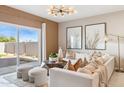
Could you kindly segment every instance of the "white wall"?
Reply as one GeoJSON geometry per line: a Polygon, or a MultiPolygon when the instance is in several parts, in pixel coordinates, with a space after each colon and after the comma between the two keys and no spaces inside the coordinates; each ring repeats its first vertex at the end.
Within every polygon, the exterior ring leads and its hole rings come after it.
{"type": "MultiPolygon", "coordinates": [[[[100,23],[104,22],[107,23],[107,33],[110,34],[119,35],[124,36],[124,11],[118,11],[120,12],[116,12],[107,14],[101,15],[90,17],[85,18],[71,21],[67,22],[60,23],[59,26],[59,46],[63,48],[64,49],[66,49],[66,27],[79,26],[83,26],[83,49],[80,51],[88,51],[86,50],[85,49],[84,30],[84,26],[89,24],[100,23]]],[[[112,36],[109,36],[110,39],[107,44],[107,50],[105,50],[111,54],[115,55],[117,58],[118,54],[118,49],[117,42],[117,38],[112,36]]],[[[121,65],[122,66],[124,67],[124,63],[123,65],[124,61],[124,39],[121,39],[121,65]]]]}

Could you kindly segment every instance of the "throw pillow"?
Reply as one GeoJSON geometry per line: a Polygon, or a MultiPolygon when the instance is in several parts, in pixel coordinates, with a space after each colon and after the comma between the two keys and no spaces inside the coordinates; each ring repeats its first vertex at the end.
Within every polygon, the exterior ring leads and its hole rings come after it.
{"type": "Polygon", "coordinates": [[[75,55],[76,60],[77,59],[82,58],[82,61],[85,55],[82,53],[80,53],[76,52],[75,55]]]}
{"type": "Polygon", "coordinates": [[[82,61],[81,57],[80,59],[78,59],[76,63],[74,65],[75,70],[78,71],[76,70],[80,67],[84,67],[85,65],[86,64],[82,61]]]}
{"type": "Polygon", "coordinates": [[[103,65],[104,63],[104,59],[101,57],[97,57],[99,58],[95,59],[95,62],[99,65],[103,65]]]}
{"type": "Polygon", "coordinates": [[[86,58],[85,56],[84,59],[84,64],[85,66],[89,63],[88,62],[86,58]]]}
{"type": "Polygon", "coordinates": [[[72,65],[70,60],[69,60],[66,65],[65,65],[63,69],[75,71],[75,69],[73,65],[72,65]]]}
{"type": "Polygon", "coordinates": [[[93,63],[89,63],[88,65],[83,68],[85,68],[89,70],[90,71],[92,72],[90,73],[94,73],[94,72],[97,68],[96,67],[93,63]]]}
{"type": "Polygon", "coordinates": [[[93,57],[91,61],[89,63],[91,64],[97,69],[99,65],[96,61],[97,60],[93,57]]]}
{"type": "Polygon", "coordinates": [[[66,54],[66,58],[69,59],[75,59],[76,54],[75,53],[74,51],[67,51],[66,54]]]}
{"type": "Polygon", "coordinates": [[[82,68],[80,68],[76,71],[79,72],[90,74],[93,74],[94,73],[97,68],[98,70],[98,66],[95,65],[97,64],[90,62],[92,63],[90,63],[84,67],[82,68]]]}
{"type": "Polygon", "coordinates": [[[109,57],[110,58],[109,54],[106,54],[101,57],[104,59],[104,62],[108,61],[109,57]]]}

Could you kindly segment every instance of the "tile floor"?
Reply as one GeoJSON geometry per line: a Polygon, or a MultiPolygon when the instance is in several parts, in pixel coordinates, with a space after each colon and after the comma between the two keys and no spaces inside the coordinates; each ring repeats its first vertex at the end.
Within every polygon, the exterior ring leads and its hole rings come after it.
{"type": "Polygon", "coordinates": [[[122,72],[114,72],[109,82],[109,87],[124,87],[124,73],[122,72]]]}
{"type": "MultiPolygon", "coordinates": [[[[114,72],[109,82],[109,87],[124,87],[124,73],[118,72],[114,72]]],[[[17,86],[9,82],[3,78],[5,75],[1,75],[3,76],[0,76],[0,87],[17,87],[17,86]]],[[[6,75],[8,75],[7,73],[6,75]]],[[[11,73],[10,72],[10,74],[11,74],[11,73]]]]}
{"type": "Polygon", "coordinates": [[[17,86],[11,83],[6,80],[1,76],[0,77],[0,87],[17,87],[17,86]]]}
{"type": "MultiPolygon", "coordinates": [[[[16,66],[8,66],[10,67],[6,67],[0,68],[0,87],[18,87],[16,85],[11,83],[5,79],[3,77],[13,73],[16,72],[16,66]]],[[[29,65],[38,66],[39,64],[38,62],[37,64],[34,62],[30,63],[27,63],[27,65],[29,65]]],[[[44,64],[43,62],[41,66],[45,65],[44,64]]]]}

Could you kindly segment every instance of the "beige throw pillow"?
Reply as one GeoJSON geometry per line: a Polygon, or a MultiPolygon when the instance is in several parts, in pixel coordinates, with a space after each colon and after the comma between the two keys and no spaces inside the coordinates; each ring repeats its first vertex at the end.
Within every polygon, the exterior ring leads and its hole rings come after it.
{"type": "Polygon", "coordinates": [[[91,62],[92,63],[90,63],[84,67],[82,68],[80,68],[76,71],[79,72],[90,74],[93,74],[97,68],[98,68],[96,64],[91,62]]]}
{"type": "Polygon", "coordinates": [[[85,56],[84,59],[84,64],[85,66],[89,63],[88,62],[86,58],[85,56]]]}
{"type": "Polygon", "coordinates": [[[109,61],[107,60],[111,57],[107,54],[103,55],[102,57],[104,61],[104,62],[109,61]]]}
{"type": "Polygon", "coordinates": [[[91,71],[92,74],[96,69],[97,69],[95,65],[92,63],[88,64],[88,65],[83,68],[85,68],[91,71]]]}
{"type": "Polygon", "coordinates": [[[99,57],[95,60],[98,65],[103,65],[104,63],[104,59],[101,57],[99,57]]]}

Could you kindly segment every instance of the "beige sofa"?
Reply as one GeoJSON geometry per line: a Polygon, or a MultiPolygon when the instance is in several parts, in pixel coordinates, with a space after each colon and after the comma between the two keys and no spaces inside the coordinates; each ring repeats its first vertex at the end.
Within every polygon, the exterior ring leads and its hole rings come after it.
{"type": "MultiPolygon", "coordinates": [[[[98,73],[95,73],[92,75],[87,74],[83,73],[76,72],[63,69],[57,68],[52,68],[51,70],[50,68],[50,73],[49,86],[52,87],[98,87],[99,85],[99,77],[98,73]]],[[[106,61],[104,65],[106,66],[107,70],[107,75],[108,77],[107,76],[108,82],[114,70],[114,67],[115,61],[113,56],[110,56],[108,60],[106,61]]]]}

